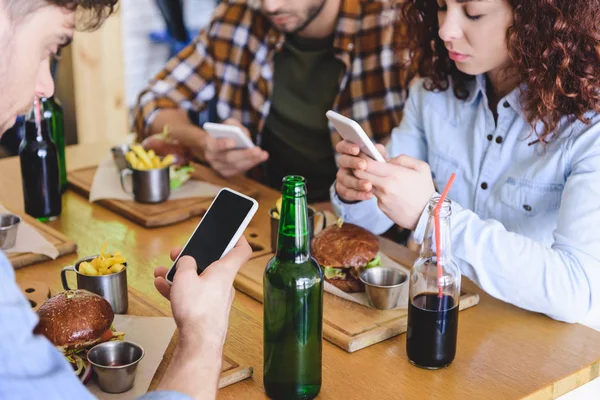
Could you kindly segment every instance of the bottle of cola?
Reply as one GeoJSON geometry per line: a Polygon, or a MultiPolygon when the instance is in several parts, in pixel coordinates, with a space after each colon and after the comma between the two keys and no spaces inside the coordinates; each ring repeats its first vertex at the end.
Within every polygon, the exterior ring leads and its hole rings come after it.
{"type": "Polygon", "coordinates": [[[27,116],[23,125],[24,137],[19,149],[25,210],[27,214],[44,222],[54,220],[60,216],[62,209],[60,182],[59,161],[57,149],[50,135],[50,122],[43,117],[44,110],[40,101],[35,99],[33,107],[27,116]]]}

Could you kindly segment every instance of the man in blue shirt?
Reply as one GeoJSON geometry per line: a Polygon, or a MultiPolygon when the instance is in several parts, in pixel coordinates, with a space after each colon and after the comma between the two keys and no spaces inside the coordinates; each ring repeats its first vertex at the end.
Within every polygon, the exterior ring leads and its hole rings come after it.
{"type": "MultiPolygon", "coordinates": [[[[237,271],[250,257],[252,251],[243,237],[235,248],[225,257],[207,269],[201,276],[197,275],[195,261],[185,256],[178,263],[178,272],[171,288],[164,280],[166,269],[159,267],[155,272],[155,285],[162,294],[171,300],[173,314],[179,330],[179,342],[171,363],[157,391],[143,396],[142,400],[171,399],[215,399],[221,369],[222,355],[232,300],[232,283],[237,271]],[[211,304],[210,308],[197,307],[198,304],[211,304]]],[[[0,0],[0,106],[0,136],[30,105],[34,96],[50,98],[55,90],[49,68],[49,59],[61,47],[69,43],[76,25],[76,11],[85,11],[86,28],[99,26],[106,15],[113,11],[118,0],[0,0]]],[[[61,399],[88,399],[93,397],[78,380],[69,364],[46,338],[32,334],[38,319],[16,283],[13,268],[0,251],[0,357],[0,400],[61,399]]],[[[174,260],[180,250],[176,249],[170,255],[174,260]]]]}

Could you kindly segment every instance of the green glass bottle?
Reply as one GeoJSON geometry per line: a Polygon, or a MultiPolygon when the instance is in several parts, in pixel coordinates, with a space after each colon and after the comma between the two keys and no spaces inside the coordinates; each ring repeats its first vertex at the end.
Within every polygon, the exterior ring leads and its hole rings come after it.
{"type": "Polygon", "coordinates": [[[54,96],[50,98],[43,98],[42,103],[44,115],[44,119],[49,121],[52,139],[58,151],[59,167],[59,172],[61,192],[64,192],[67,188],[67,179],[66,160],[65,149],[64,126],[64,113],[61,104],[54,96]]]}
{"type": "Polygon", "coordinates": [[[277,253],[267,264],[264,276],[264,385],[268,396],[273,399],[311,399],[317,396],[321,388],[323,292],[324,287],[322,270],[310,253],[307,211],[307,199],[305,179],[299,176],[288,176],[283,179],[282,202],[279,227],[277,253]]]}

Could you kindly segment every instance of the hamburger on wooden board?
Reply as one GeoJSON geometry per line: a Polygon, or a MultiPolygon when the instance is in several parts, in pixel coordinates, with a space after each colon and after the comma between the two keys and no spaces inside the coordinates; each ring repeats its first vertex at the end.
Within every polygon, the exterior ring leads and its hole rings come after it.
{"type": "Polygon", "coordinates": [[[343,291],[349,293],[361,292],[365,290],[364,285],[359,278],[360,273],[365,269],[380,266],[379,247],[379,238],[367,230],[351,223],[344,223],[329,226],[314,237],[311,244],[311,252],[313,256],[322,267],[326,281],[343,291]]]}
{"type": "Polygon", "coordinates": [[[38,310],[39,322],[33,333],[43,335],[50,340],[71,364],[76,374],[84,383],[90,378],[92,369],[87,360],[87,351],[97,344],[112,340],[123,340],[124,333],[115,331],[112,325],[114,318],[114,313],[110,304],[102,297],[85,290],[70,290],[58,294],[46,301],[38,310]]]}

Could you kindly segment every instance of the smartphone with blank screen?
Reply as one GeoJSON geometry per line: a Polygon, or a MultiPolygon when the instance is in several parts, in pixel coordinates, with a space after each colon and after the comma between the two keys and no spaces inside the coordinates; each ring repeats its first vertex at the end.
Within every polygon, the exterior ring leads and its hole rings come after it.
{"type": "Polygon", "coordinates": [[[377,149],[371,140],[366,134],[359,124],[355,121],[331,110],[326,113],[326,116],[343,138],[345,140],[359,146],[360,150],[374,160],[381,162],[385,162],[385,160],[381,154],[377,149]]]}
{"type": "Polygon", "coordinates": [[[229,139],[234,140],[236,149],[247,149],[252,148],[255,146],[253,142],[246,135],[240,127],[231,125],[207,122],[203,124],[203,128],[208,134],[217,139],[229,139]]]}
{"type": "Polygon", "coordinates": [[[228,188],[224,188],[218,193],[188,241],[168,272],[166,277],[167,283],[172,284],[176,271],[176,265],[179,259],[184,256],[190,256],[195,259],[199,276],[210,265],[224,256],[235,246],[259,207],[256,200],[228,188]]]}

